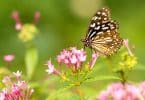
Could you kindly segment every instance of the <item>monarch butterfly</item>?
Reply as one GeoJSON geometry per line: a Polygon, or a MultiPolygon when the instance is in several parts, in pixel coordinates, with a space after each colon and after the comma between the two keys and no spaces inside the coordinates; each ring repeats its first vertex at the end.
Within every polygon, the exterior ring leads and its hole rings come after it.
{"type": "Polygon", "coordinates": [[[111,55],[116,52],[117,52],[117,50],[121,47],[123,43],[123,39],[120,37],[118,32],[117,31],[118,27],[119,28],[117,23],[116,21],[111,19],[110,15],[110,11],[109,8],[103,8],[99,10],[98,10],[94,16],[92,18],[86,35],[85,39],[82,39],[82,41],[84,45],[84,47],[88,47],[92,49],[96,52],[107,56],[111,55]]]}

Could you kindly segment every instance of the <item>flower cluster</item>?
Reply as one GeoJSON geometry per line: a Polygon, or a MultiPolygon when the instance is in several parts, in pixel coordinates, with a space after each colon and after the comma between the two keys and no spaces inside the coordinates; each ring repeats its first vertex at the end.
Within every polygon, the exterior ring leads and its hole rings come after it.
{"type": "Polygon", "coordinates": [[[109,86],[108,86],[107,90],[102,91],[99,95],[97,99],[100,100],[145,100],[145,82],[144,82],[140,84],[138,88],[137,86],[130,84],[125,83],[127,84],[117,83],[115,83],[109,86]]]}
{"type": "Polygon", "coordinates": [[[22,27],[20,32],[18,36],[18,38],[24,42],[30,41],[33,40],[36,35],[38,31],[35,25],[31,24],[24,24],[26,25],[22,25],[24,26],[22,27]]]}
{"type": "Polygon", "coordinates": [[[86,55],[84,50],[83,49],[79,50],[78,50],[74,47],[73,47],[68,50],[64,50],[60,53],[61,54],[57,56],[58,63],[61,63],[59,64],[63,63],[67,66],[69,67],[73,67],[74,66],[76,70],[80,68],[83,62],[86,61],[86,55]]]}
{"type": "Polygon", "coordinates": [[[120,56],[122,57],[120,62],[119,63],[120,69],[125,70],[123,69],[127,69],[126,68],[130,70],[130,69],[134,68],[134,67],[137,63],[137,58],[133,55],[131,55],[126,52],[125,52],[120,56]]]}
{"type": "MultiPolygon", "coordinates": [[[[65,49],[61,52],[60,53],[57,57],[58,64],[61,65],[63,64],[67,66],[67,68],[69,68],[74,72],[81,70],[82,68],[83,63],[86,61],[86,51],[85,53],[84,49],[81,49],[79,50],[74,47],[72,47],[68,49],[65,49]]],[[[48,61],[48,64],[45,65],[48,65],[48,69],[46,70],[49,74],[53,73],[59,75],[60,75],[60,72],[54,68],[54,65],[50,62],[52,61],[48,61]]],[[[100,56],[96,54],[92,54],[92,58],[89,64],[89,69],[92,69],[96,61],[96,59],[100,56]]]]}
{"type": "Polygon", "coordinates": [[[17,71],[18,72],[14,72],[13,74],[16,79],[16,83],[12,78],[12,76],[8,76],[4,77],[4,79],[2,81],[6,87],[2,90],[1,89],[0,96],[0,100],[29,100],[30,98],[30,97],[34,91],[34,90],[30,88],[30,86],[25,82],[27,81],[21,80],[21,72],[17,71]]]}
{"type": "Polygon", "coordinates": [[[37,24],[40,17],[40,13],[38,12],[35,13],[34,18],[34,23],[32,24],[23,24],[20,19],[19,13],[16,11],[12,13],[12,17],[15,21],[16,23],[16,27],[15,25],[16,30],[20,31],[19,35],[18,33],[18,38],[24,42],[27,42],[33,40],[36,35],[38,32],[37,28],[36,28],[35,24],[37,24]]]}

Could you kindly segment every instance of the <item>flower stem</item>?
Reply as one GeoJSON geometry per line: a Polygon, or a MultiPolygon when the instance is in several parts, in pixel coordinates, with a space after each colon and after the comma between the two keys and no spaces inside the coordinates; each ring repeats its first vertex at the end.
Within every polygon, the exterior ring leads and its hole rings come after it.
{"type": "Polygon", "coordinates": [[[121,79],[122,84],[125,84],[126,80],[124,71],[122,70],[119,71],[120,75],[120,76],[122,80],[121,79]]]}

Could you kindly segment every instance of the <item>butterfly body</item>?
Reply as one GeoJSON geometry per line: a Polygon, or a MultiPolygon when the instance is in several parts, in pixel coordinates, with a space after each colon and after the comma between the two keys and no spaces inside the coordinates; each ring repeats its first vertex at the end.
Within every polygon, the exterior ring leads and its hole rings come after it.
{"type": "Polygon", "coordinates": [[[94,51],[107,56],[112,54],[118,50],[122,45],[123,41],[123,39],[119,37],[119,33],[117,31],[118,27],[118,23],[117,25],[116,21],[112,20],[110,16],[110,13],[108,8],[103,8],[101,9],[95,14],[91,20],[88,31],[87,32],[85,39],[82,40],[82,43],[83,41],[85,47],[88,47],[94,50],[94,51]]]}

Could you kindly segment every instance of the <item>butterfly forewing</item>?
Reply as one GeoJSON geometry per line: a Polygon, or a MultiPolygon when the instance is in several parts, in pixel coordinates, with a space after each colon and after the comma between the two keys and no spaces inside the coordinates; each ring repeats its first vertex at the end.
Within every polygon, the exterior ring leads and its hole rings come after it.
{"type": "Polygon", "coordinates": [[[89,26],[88,31],[85,38],[83,42],[84,42],[84,45],[89,47],[93,49],[94,51],[99,52],[102,54],[109,55],[113,54],[115,52],[121,47],[122,43],[123,40],[120,38],[118,32],[117,33],[118,26],[117,22],[111,19],[110,14],[110,12],[108,8],[103,8],[97,11],[97,12],[92,18],[89,26]]]}

